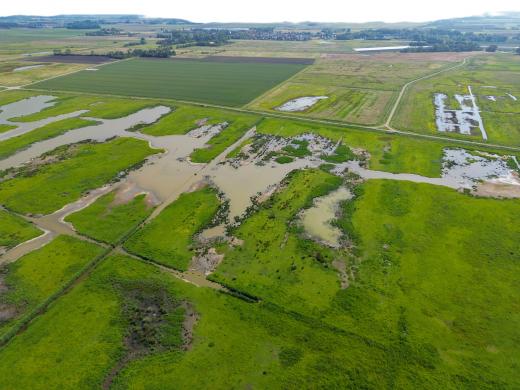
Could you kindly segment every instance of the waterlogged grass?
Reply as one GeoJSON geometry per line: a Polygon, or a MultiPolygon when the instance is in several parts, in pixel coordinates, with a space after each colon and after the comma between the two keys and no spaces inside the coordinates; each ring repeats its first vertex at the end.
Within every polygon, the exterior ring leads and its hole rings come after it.
{"type": "Polygon", "coordinates": [[[1,106],[13,103],[19,100],[21,100],[32,96],[36,96],[34,92],[19,90],[12,90],[8,91],[3,91],[0,95],[0,106],[1,106]]]}
{"type": "Polygon", "coordinates": [[[224,249],[225,259],[210,278],[233,288],[284,306],[293,310],[313,311],[321,308],[331,301],[339,287],[338,275],[329,266],[336,256],[341,257],[341,253],[335,253],[301,237],[300,231],[290,223],[302,208],[311,206],[313,198],[325,195],[338,187],[342,183],[342,179],[320,170],[299,171],[290,176],[284,189],[261,207],[260,211],[248,218],[233,234],[244,241],[243,245],[233,249],[224,249]]]}
{"type": "Polygon", "coordinates": [[[95,72],[84,71],[70,75],[35,84],[36,88],[107,94],[175,99],[234,106],[243,105],[303,69],[306,65],[288,64],[256,63],[245,64],[238,62],[212,62],[192,60],[150,59],[133,59],[104,66],[95,72]]]}
{"type": "MultiPolygon", "coordinates": [[[[519,78],[520,61],[517,57],[509,54],[500,54],[492,56],[478,57],[470,59],[465,67],[428,79],[413,84],[407,91],[403,98],[392,124],[396,128],[422,133],[482,141],[479,130],[476,135],[470,136],[453,133],[439,133],[435,123],[435,116],[434,93],[444,93],[454,100],[453,95],[458,94],[464,95],[468,93],[468,86],[471,86],[476,99],[477,104],[482,111],[481,115],[488,137],[489,142],[498,144],[511,145],[520,145],[520,100],[516,101],[508,96],[507,93],[520,98],[519,78]],[[494,96],[497,101],[490,101],[487,96],[494,96]]],[[[454,108],[459,108],[455,101],[454,108]]]]}
{"type": "Polygon", "coordinates": [[[71,118],[51,123],[27,133],[0,142],[0,159],[3,159],[15,154],[20,151],[27,148],[34,143],[42,141],[59,136],[71,130],[93,125],[97,123],[95,121],[78,118],[71,118]]]}
{"type": "Polygon", "coordinates": [[[234,117],[229,125],[217,135],[210,139],[207,144],[208,146],[204,148],[194,150],[190,156],[191,161],[198,163],[205,163],[209,162],[222,153],[229,147],[241,138],[245,134],[247,130],[251,129],[254,125],[260,121],[259,117],[251,115],[240,114],[242,115],[234,115],[234,117]]]}
{"type": "Polygon", "coordinates": [[[418,140],[413,138],[382,135],[348,128],[272,118],[265,118],[257,127],[257,131],[262,134],[278,135],[284,137],[292,137],[310,132],[321,135],[334,141],[341,140],[344,145],[353,148],[361,148],[367,150],[370,154],[369,165],[371,169],[397,173],[414,173],[431,177],[439,177],[441,173],[442,149],[450,144],[439,142],[418,140]]]}
{"type": "Polygon", "coordinates": [[[211,108],[190,106],[179,106],[171,113],[165,116],[155,123],[140,130],[142,133],[154,136],[162,136],[180,134],[185,134],[194,129],[203,125],[213,125],[227,123],[227,126],[217,135],[210,140],[207,147],[195,150],[190,156],[192,161],[198,163],[205,163],[211,161],[241,137],[244,133],[255,125],[261,118],[254,115],[240,113],[211,108]]]}
{"type": "Polygon", "coordinates": [[[0,124],[0,133],[3,133],[16,128],[16,126],[12,125],[0,124]]]}
{"type": "Polygon", "coordinates": [[[85,192],[99,187],[116,178],[120,172],[130,169],[140,163],[148,156],[158,151],[149,147],[146,142],[128,138],[118,138],[109,142],[103,143],[85,143],[62,147],[53,151],[55,162],[29,168],[21,169],[15,177],[0,183],[0,204],[18,212],[36,214],[48,214],[81,197],[85,192]]]}
{"type": "Polygon", "coordinates": [[[43,303],[51,296],[59,291],[80,271],[89,263],[102,253],[103,248],[68,236],[59,236],[42,248],[28,254],[8,265],[2,271],[1,275],[7,290],[0,294],[0,304],[12,309],[12,315],[0,322],[0,336],[4,334],[26,315],[43,303]]]}
{"type": "Polygon", "coordinates": [[[382,91],[366,89],[337,87],[333,85],[321,84],[303,84],[295,80],[295,82],[288,82],[279,87],[274,89],[248,105],[251,109],[259,109],[277,112],[276,108],[293,99],[309,96],[327,96],[328,98],[319,101],[309,108],[301,112],[284,112],[284,114],[296,115],[370,125],[381,123],[384,115],[387,111],[394,95],[393,91],[382,91]]]}
{"type": "Polygon", "coordinates": [[[186,270],[194,253],[190,248],[194,235],[211,222],[220,205],[216,192],[209,187],[195,192],[182,194],[179,198],[160,213],[156,218],[132,235],[124,246],[130,252],[165,265],[181,270],[186,270]]]}
{"type": "Polygon", "coordinates": [[[154,136],[179,135],[185,134],[198,127],[203,123],[206,125],[213,125],[225,122],[232,122],[235,117],[241,115],[217,109],[193,106],[176,106],[173,112],[163,117],[155,123],[140,130],[142,133],[154,136]]]}
{"type": "MultiPolygon", "coordinates": [[[[30,122],[82,110],[88,110],[87,116],[104,119],[114,119],[127,116],[135,112],[158,104],[152,100],[131,99],[108,97],[81,95],[66,95],[53,93],[52,95],[57,97],[56,104],[37,113],[12,119],[13,121],[26,122],[30,122]]],[[[33,92],[32,95],[39,95],[33,92]]]]}
{"type": "Polygon", "coordinates": [[[144,194],[138,196],[126,203],[118,203],[115,197],[115,191],[103,196],[91,205],[84,209],[67,217],[66,221],[72,223],[76,230],[82,234],[103,242],[114,244],[120,240],[133,228],[147,217],[152,212],[152,207],[147,205],[144,194]]]}
{"type": "Polygon", "coordinates": [[[10,213],[4,210],[0,209],[0,246],[7,250],[14,247],[19,244],[34,238],[42,234],[40,230],[30,223],[21,218],[10,213]]]}

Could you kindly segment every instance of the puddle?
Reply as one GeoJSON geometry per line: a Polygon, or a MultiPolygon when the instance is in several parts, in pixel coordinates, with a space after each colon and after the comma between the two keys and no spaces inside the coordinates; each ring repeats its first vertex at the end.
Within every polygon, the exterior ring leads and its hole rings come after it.
{"type": "Polygon", "coordinates": [[[506,93],[512,100],[517,101],[517,97],[509,93],[506,93]]]}
{"type": "Polygon", "coordinates": [[[341,230],[330,223],[335,219],[339,210],[339,206],[341,202],[352,198],[351,192],[345,187],[341,187],[336,190],[322,197],[315,199],[312,207],[303,211],[300,218],[302,224],[307,234],[312,238],[329,246],[336,248],[340,246],[340,240],[342,236],[341,230]]]}
{"type": "Polygon", "coordinates": [[[471,86],[468,86],[468,95],[454,95],[455,98],[459,105],[460,109],[449,109],[446,105],[446,100],[448,96],[442,93],[435,93],[434,97],[436,124],[438,131],[443,132],[453,132],[468,135],[475,135],[475,129],[478,129],[483,139],[487,141],[487,134],[481,117],[479,108],[476,103],[476,99],[472,92],[471,86]]]}
{"type": "Polygon", "coordinates": [[[13,72],[20,72],[28,70],[40,68],[46,66],[44,65],[29,65],[31,66],[26,66],[20,67],[13,69],[13,72]]]}
{"type": "Polygon", "coordinates": [[[311,107],[317,103],[321,100],[328,99],[328,96],[309,96],[307,97],[302,97],[291,100],[276,108],[276,110],[286,112],[297,112],[304,111],[311,107]]]}

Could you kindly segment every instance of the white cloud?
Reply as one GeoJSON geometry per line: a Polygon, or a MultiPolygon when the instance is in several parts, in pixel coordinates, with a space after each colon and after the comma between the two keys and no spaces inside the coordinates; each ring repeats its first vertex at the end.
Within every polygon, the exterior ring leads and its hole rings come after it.
{"type": "Polygon", "coordinates": [[[254,1],[236,0],[203,1],[139,0],[74,0],[70,1],[58,0],[19,0],[15,1],[3,1],[0,14],[5,15],[21,14],[34,15],[44,15],[98,13],[141,14],[154,17],[170,17],[183,18],[201,22],[218,21],[266,22],[279,21],[342,21],[347,22],[384,21],[392,22],[403,21],[426,21],[454,17],[478,15],[488,12],[493,13],[508,11],[520,11],[518,0],[472,0],[471,2],[447,0],[428,1],[392,0],[375,0],[359,1],[337,0],[302,0],[298,2],[283,0],[258,0],[254,1]]]}

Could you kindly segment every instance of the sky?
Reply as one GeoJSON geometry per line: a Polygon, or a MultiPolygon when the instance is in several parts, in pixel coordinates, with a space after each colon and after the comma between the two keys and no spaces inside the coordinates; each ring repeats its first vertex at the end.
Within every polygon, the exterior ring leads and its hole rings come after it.
{"type": "Polygon", "coordinates": [[[520,2],[516,0],[473,0],[469,1],[459,0],[435,0],[431,1],[397,0],[316,0],[302,0],[298,1],[280,0],[176,0],[17,0],[13,1],[3,0],[0,12],[1,16],[14,15],[100,14],[139,14],[151,17],[163,17],[182,18],[197,22],[278,22],[282,21],[357,22],[377,21],[394,22],[406,21],[421,22],[454,17],[470,16],[511,11],[520,11],[520,2]]]}

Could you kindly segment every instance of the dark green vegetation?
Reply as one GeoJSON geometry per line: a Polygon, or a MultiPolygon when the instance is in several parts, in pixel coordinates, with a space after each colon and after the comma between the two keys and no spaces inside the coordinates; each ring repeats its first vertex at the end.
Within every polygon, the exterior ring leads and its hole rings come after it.
{"type": "Polygon", "coordinates": [[[142,229],[133,234],[124,246],[130,252],[156,262],[181,270],[186,270],[194,253],[192,249],[193,236],[210,223],[220,206],[220,202],[214,189],[206,188],[195,192],[183,194],[142,229]]]}
{"type": "Polygon", "coordinates": [[[30,223],[17,216],[0,209],[0,249],[8,250],[23,242],[39,236],[42,232],[30,223]]]}
{"type": "Polygon", "coordinates": [[[88,207],[67,217],[66,221],[72,223],[76,230],[80,233],[103,242],[114,244],[120,240],[133,228],[147,217],[153,209],[146,204],[145,195],[139,195],[126,203],[123,203],[115,198],[115,193],[113,192],[99,198],[98,200],[88,207]]]}
{"type": "Polygon", "coordinates": [[[2,307],[2,316],[0,320],[0,336],[3,336],[21,320],[39,306],[43,304],[55,294],[60,292],[70,280],[74,277],[90,262],[102,253],[102,248],[67,236],[59,236],[42,248],[28,254],[15,262],[0,269],[0,280],[5,289],[0,292],[0,307],[2,307]]]}
{"type": "Polygon", "coordinates": [[[44,89],[89,92],[94,93],[177,99],[233,106],[243,105],[291,76],[306,67],[302,65],[286,64],[270,64],[260,63],[244,65],[240,63],[217,63],[200,61],[176,60],[158,60],[134,59],[104,66],[95,72],[85,71],[39,83],[34,87],[44,89]]]}
{"type": "Polygon", "coordinates": [[[11,209],[22,213],[47,214],[52,212],[77,199],[87,191],[99,187],[113,179],[122,171],[130,169],[140,163],[148,156],[156,152],[149,147],[146,142],[127,138],[119,138],[105,143],[83,143],[58,148],[47,156],[48,163],[26,167],[17,172],[15,177],[2,182],[0,188],[0,203],[11,209]]]}
{"type": "Polygon", "coordinates": [[[71,118],[51,123],[42,127],[25,134],[5,140],[0,143],[0,159],[6,158],[14,154],[19,151],[27,148],[34,143],[59,136],[67,132],[67,131],[96,124],[95,121],[78,118],[71,118]]]}

